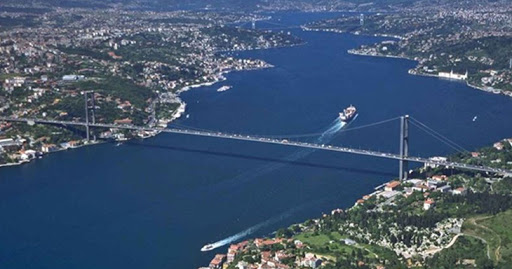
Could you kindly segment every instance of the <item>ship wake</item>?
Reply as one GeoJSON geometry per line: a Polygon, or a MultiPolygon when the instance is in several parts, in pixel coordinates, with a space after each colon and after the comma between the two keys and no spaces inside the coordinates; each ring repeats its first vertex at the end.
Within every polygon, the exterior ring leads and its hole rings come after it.
{"type": "MultiPolygon", "coordinates": [[[[332,140],[337,133],[344,127],[345,127],[346,123],[342,122],[338,118],[329,125],[321,135],[314,140],[316,144],[327,143],[332,140]]],[[[255,178],[269,173],[283,167],[287,164],[279,163],[272,163],[274,164],[269,164],[258,169],[258,171],[250,171],[238,176],[238,180],[242,179],[247,180],[251,178],[255,178]]],[[[296,161],[307,156],[315,151],[315,149],[302,149],[291,154],[283,158],[286,161],[296,161]]]]}
{"type": "MultiPolygon", "coordinates": [[[[300,208],[295,208],[278,216],[255,225],[247,229],[226,238],[210,244],[208,251],[230,244],[250,235],[264,227],[271,225],[279,221],[292,215],[296,211],[300,208]]],[[[313,141],[316,143],[329,143],[343,128],[347,126],[356,119],[357,114],[352,121],[347,124],[338,118],[337,118],[326,128],[324,132],[313,141]]],[[[230,182],[234,181],[238,185],[260,176],[271,172],[285,166],[287,164],[278,163],[280,164],[271,164],[261,167],[256,171],[252,170],[244,173],[236,177],[230,182]]],[[[314,152],[316,149],[303,149],[287,156],[284,160],[290,161],[294,161],[302,158],[314,152]]]]}
{"type": "MultiPolygon", "coordinates": [[[[226,191],[225,188],[235,188],[262,176],[284,167],[288,164],[284,163],[270,163],[259,167],[246,171],[228,180],[218,184],[214,188],[209,190],[210,192],[221,191],[219,190],[226,191]]],[[[348,126],[345,122],[340,121],[338,117],[326,127],[322,133],[311,141],[317,144],[325,144],[329,142],[344,128],[348,126]]],[[[307,156],[317,150],[315,149],[302,149],[283,157],[283,161],[291,162],[296,161],[307,156]]]]}
{"type": "Polygon", "coordinates": [[[282,220],[291,216],[294,212],[298,211],[301,207],[297,207],[290,210],[278,216],[272,218],[253,226],[238,233],[233,235],[226,238],[210,244],[211,248],[206,251],[208,251],[236,242],[243,238],[248,236],[265,227],[276,223],[282,220]]]}

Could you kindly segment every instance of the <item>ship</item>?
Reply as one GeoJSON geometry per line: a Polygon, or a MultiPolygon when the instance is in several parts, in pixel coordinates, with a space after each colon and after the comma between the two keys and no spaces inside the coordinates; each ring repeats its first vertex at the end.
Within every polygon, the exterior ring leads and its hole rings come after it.
{"type": "Polygon", "coordinates": [[[218,89],[217,88],[217,92],[223,92],[231,89],[232,87],[233,86],[229,86],[225,85],[227,86],[223,86],[218,89]]]}
{"type": "Polygon", "coordinates": [[[343,110],[344,111],[339,113],[340,120],[344,122],[348,122],[354,118],[357,112],[357,108],[352,105],[350,105],[350,106],[343,110]]]}
{"type": "Polygon", "coordinates": [[[212,244],[208,244],[204,246],[201,248],[201,251],[206,252],[206,251],[210,251],[210,250],[214,249],[214,245],[212,244]]]}

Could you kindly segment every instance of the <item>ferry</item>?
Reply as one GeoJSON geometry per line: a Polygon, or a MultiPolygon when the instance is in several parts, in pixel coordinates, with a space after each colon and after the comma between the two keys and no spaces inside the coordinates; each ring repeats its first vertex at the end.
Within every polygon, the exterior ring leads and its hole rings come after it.
{"type": "Polygon", "coordinates": [[[340,120],[344,122],[348,122],[354,118],[357,112],[357,108],[352,105],[350,105],[350,106],[343,110],[343,112],[339,113],[340,120]]]}
{"type": "Polygon", "coordinates": [[[214,249],[214,245],[212,244],[208,244],[204,246],[201,248],[201,251],[206,252],[206,251],[210,251],[210,250],[214,249]]]}

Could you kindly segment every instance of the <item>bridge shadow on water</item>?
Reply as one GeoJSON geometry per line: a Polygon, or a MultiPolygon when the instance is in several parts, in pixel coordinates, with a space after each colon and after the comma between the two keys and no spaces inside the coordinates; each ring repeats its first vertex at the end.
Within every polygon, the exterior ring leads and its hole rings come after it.
{"type": "MultiPolygon", "coordinates": [[[[129,146],[151,148],[174,151],[203,154],[207,155],[227,157],[268,162],[291,165],[315,168],[326,169],[348,172],[364,174],[370,174],[374,175],[392,177],[396,176],[396,173],[386,172],[375,170],[350,167],[347,166],[322,164],[296,160],[289,160],[245,154],[199,149],[195,149],[182,146],[173,146],[153,144],[144,143],[137,141],[127,141],[122,144],[129,146]]],[[[110,142],[113,144],[116,142],[110,142]]]]}

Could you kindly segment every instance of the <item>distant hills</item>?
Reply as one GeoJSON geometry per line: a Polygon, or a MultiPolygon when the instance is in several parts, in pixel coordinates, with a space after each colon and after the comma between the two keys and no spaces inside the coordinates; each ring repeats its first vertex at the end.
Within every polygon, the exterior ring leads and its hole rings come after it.
{"type": "Polygon", "coordinates": [[[455,5],[459,4],[468,5],[484,5],[488,3],[498,2],[507,0],[2,0],[1,5],[25,5],[43,7],[91,8],[96,8],[119,7],[129,9],[155,9],[163,10],[186,9],[192,10],[197,9],[237,10],[242,11],[269,10],[347,10],[355,9],[362,10],[379,10],[394,9],[414,6],[455,5]]]}

